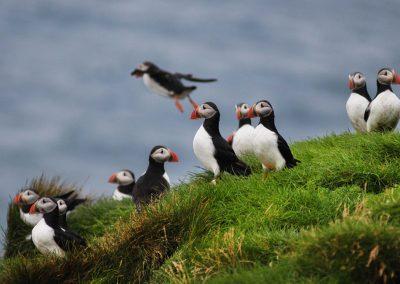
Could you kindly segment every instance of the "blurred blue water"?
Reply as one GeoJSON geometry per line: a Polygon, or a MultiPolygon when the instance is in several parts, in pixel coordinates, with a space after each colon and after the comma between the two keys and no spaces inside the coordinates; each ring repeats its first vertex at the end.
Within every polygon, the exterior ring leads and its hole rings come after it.
{"type": "Polygon", "coordinates": [[[186,112],[183,116],[177,112],[172,102],[148,92],[141,81],[132,78],[128,75],[135,65],[146,59],[154,61],[166,69],[219,78],[219,83],[202,85],[192,96],[198,101],[212,100],[218,104],[222,113],[221,130],[227,136],[236,126],[233,108],[234,104],[241,101],[251,103],[261,98],[268,98],[276,108],[278,129],[291,141],[350,129],[345,112],[347,73],[358,70],[366,73],[371,94],[375,92],[375,74],[380,67],[388,65],[400,68],[398,24],[400,12],[400,1],[317,1],[197,1],[189,5],[186,1],[48,1],[1,0],[0,5],[0,167],[1,192],[0,225],[5,226],[6,208],[11,196],[29,179],[41,174],[60,175],[67,180],[83,185],[87,193],[110,195],[113,187],[107,184],[107,178],[112,172],[122,168],[130,168],[138,174],[145,170],[149,150],[156,144],[166,144],[180,155],[181,163],[168,165],[167,169],[174,183],[184,178],[198,164],[192,152],[192,139],[201,122],[188,120],[190,106],[185,102],[186,112]]]}

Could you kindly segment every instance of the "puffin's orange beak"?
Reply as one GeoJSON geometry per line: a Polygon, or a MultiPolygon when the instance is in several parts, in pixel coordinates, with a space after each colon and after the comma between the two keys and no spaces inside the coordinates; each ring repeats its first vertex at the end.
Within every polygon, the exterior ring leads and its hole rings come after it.
{"type": "Polygon", "coordinates": [[[349,78],[348,85],[349,89],[352,90],[356,87],[355,86],[354,82],[352,78],[349,78]]]}
{"type": "Polygon", "coordinates": [[[112,174],[109,178],[108,182],[111,183],[117,183],[117,175],[116,174],[112,174]]]}
{"type": "Polygon", "coordinates": [[[250,108],[247,114],[248,118],[254,118],[255,117],[254,106],[250,108]]]}
{"type": "Polygon", "coordinates": [[[179,158],[177,154],[173,151],[170,149],[168,149],[169,153],[170,153],[170,157],[169,161],[172,162],[179,162],[179,158]]]}
{"type": "Polygon", "coordinates": [[[201,117],[198,112],[199,107],[198,106],[192,111],[190,119],[191,118],[193,120],[201,118],[201,117]]]}
{"type": "Polygon", "coordinates": [[[21,194],[19,193],[14,197],[13,202],[15,204],[19,204],[21,200],[21,194]]]}
{"type": "Polygon", "coordinates": [[[394,76],[393,80],[393,84],[400,84],[400,78],[399,74],[396,73],[394,69],[393,72],[394,76]]]}
{"type": "Polygon", "coordinates": [[[239,121],[242,117],[242,115],[239,107],[236,111],[236,116],[239,121]]]}
{"type": "Polygon", "coordinates": [[[228,136],[226,140],[227,140],[227,142],[231,145],[233,141],[234,135],[234,133],[232,133],[232,134],[228,136]]]}
{"type": "Polygon", "coordinates": [[[30,207],[29,214],[33,214],[37,213],[37,209],[35,204],[34,204],[30,207]]]}

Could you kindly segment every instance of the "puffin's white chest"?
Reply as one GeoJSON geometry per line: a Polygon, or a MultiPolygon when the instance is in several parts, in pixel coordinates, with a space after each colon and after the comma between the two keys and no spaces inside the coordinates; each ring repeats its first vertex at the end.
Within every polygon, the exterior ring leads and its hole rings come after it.
{"type": "Polygon", "coordinates": [[[254,153],[253,152],[253,145],[254,131],[254,127],[248,124],[246,124],[239,128],[236,132],[233,139],[232,147],[236,155],[240,158],[246,155],[254,153]]]}
{"type": "Polygon", "coordinates": [[[370,109],[370,115],[367,122],[367,130],[369,131],[382,130],[382,128],[389,129],[394,129],[399,121],[400,115],[400,100],[394,93],[389,90],[381,93],[371,102],[370,109]]]}
{"type": "Polygon", "coordinates": [[[194,138],[193,143],[193,148],[195,155],[197,158],[207,170],[212,171],[214,175],[218,175],[220,171],[219,166],[214,156],[216,150],[212,142],[212,138],[207,132],[202,125],[198,130],[194,138]]]}
{"type": "Polygon", "coordinates": [[[116,188],[113,194],[113,199],[118,201],[122,201],[123,199],[128,198],[132,199],[132,195],[126,194],[121,192],[117,189],[116,188]]]}
{"type": "Polygon", "coordinates": [[[285,167],[286,162],[283,157],[279,150],[278,145],[278,135],[274,132],[268,129],[261,124],[260,124],[255,128],[254,132],[253,147],[254,153],[259,160],[262,164],[264,169],[269,168],[267,169],[280,170],[285,167]]]}
{"type": "Polygon", "coordinates": [[[23,212],[21,208],[20,211],[20,217],[23,222],[28,225],[32,227],[33,227],[42,219],[43,215],[44,214],[38,213],[33,214],[25,213],[23,212]]]}
{"type": "Polygon", "coordinates": [[[65,253],[57,244],[54,240],[54,235],[55,235],[54,231],[51,227],[47,225],[44,219],[42,218],[37,225],[33,228],[32,233],[32,240],[37,249],[43,254],[45,255],[50,254],[54,254],[62,257],[66,254],[65,253]]]}
{"type": "Polygon", "coordinates": [[[166,89],[159,84],[154,80],[147,74],[144,74],[143,77],[143,81],[146,86],[153,92],[157,94],[165,97],[169,97],[171,96],[171,92],[166,89]]]}
{"type": "Polygon", "coordinates": [[[350,120],[352,124],[356,131],[361,132],[366,132],[367,128],[367,125],[364,119],[364,117],[365,111],[369,104],[368,100],[362,96],[356,93],[352,93],[347,101],[346,106],[347,113],[350,120]]]}

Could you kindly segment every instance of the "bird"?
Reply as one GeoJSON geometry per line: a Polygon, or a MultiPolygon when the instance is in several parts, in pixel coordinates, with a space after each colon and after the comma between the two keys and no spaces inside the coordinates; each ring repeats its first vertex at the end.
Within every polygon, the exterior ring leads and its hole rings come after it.
{"type": "Polygon", "coordinates": [[[250,108],[249,118],[256,117],[260,117],[260,121],[258,125],[255,129],[253,143],[253,148],[255,156],[260,160],[264,171],[264,178],[267,178],[268,171],[272,170],[279,171],[286,167],[288,168],[292,168],[297,165],[300,161],[294,158],[292,153],[286,141],[279,133],[275,125],[275,114],[272,105],[266,100],[260,100],[250,108]]]}
{"type": "Polygon", "coordinates": [[[67,251],[72,250],[75,246],[86,247],[86,241],[82,238],[76,237],[76,234],[71,232],[70,230],[61,228],[59,220],[60,215],[57,202],[54,198],[46,197],[42,197],[33,204],[30,209],[30,213],[34,214],[38,212],[43,214],[43,218],[35,226],[32,230],[32,240],[36,248],[44,255],[51,255],[53,254],[59,257],[64,257],[67,251]]]}
{"type": "Polygon", "coordinates": [[[145,85],[153,92],[159,95],[173,99],[176,107],[180,112],[184,112],[183,105],[178,101],[187,97],[194,108],[197,103],[191,99],[190,94],[198,87],[194,86],[185,86],[181,81],[182,79],[187,81],[203,83],[208,83],[217,81],[217,79],[209,79],[195,78],[192,74],[172,73],[161,69],[156,65],[150,61],[146,61],[138,65],[136,69],[131,72],[131,76],[134,76],[138,78],[142,77],[145,85]]]}
{"type": "Polygon", "coordinates": [[[170,181],[168,176],[165,170],[164,163],[167,162],[178,162],[179,160],[178,156],[175,152],[168,148],[164,146],[159,145],[154,147],[151,151],[149,157],[149,164],[147,169],[145,173],[141,176],[139,178],[135,184],[132,193],[132,197],[133,201],[136,205],[137,211],[141,212],[142,205],[150,203],[153,199],[158,197],[165,191],[169,190],[170,186],[170,181]]]}
{"type": "Polygon", "coordinates": [[[113,197],[114,200],[120,201],[126,198],[132,199],[132,191],[134,187],[135,183],[135,176],[132,171],[128,170],[129,169],[125,169],[113,174],[110,176],[108,181],[109,183],[118,184],[118,187],[114,190],[113,197]]]}
{"type": "MultiPolygon", "coordinates": [[[[19,211],[21,220],[27,225],[33,227],[41,220],[43,216],[41,213],[29,214],[29,209],[40,197],[39,193],[35,189],[31,188],[25,188],[19,193],[14,197],[13,203],[19,207],[19,211]]],[[[75,191],[74,190],[61,194],[55,197],[57,198],[66,199],[72,195],[75,191]]]]}
{"type": "Polygon", "coordinates": [[[364,134],[367,130],[367,124],[364,119],[364,115],[366,110],[368,106],[371,101],[367,88],[366,79],[364,75],[360,72],[354,72],[349,75],[349,79],[348,84],[351,93],[346,103],[346,110],[351,123],[356,131],[364,134]]]}
{"type": "Polygon", "coordinates": [[[377,72],[377,93],[375,98],[370,103],[365,112],[364,118],[367,124],[367,131],[370,132],[376,131],[380,132],[385,131],[391,131],[395,129],[398,123],[400,116],[400,100],[394,93],[391,87],[391,84],[400,84],[400,75],[397,74],[394,69],[388,68],[383,68],[377,72]]]}
{"type": "Polygon", "coordinates": [[[251,120],[248,115],[250,108],[249,104],[244,103],[240,103],[235,105],[236,116],[239,122],[238,130],[236,131],[227,138],[228,143],[231,145],[236,155],[241,159],[242,159],[248,155],[253,153],[253,142],[254,128],[251,124],[251,120]]]}
{"type": "Polygon", "coordinates": [[[219,128],[220,114],[218,107],[212,102],[205,102],[194,109],[191,115],[191,119],[198,119],[203,118],[205,119],[195,135],[193,142],[193,148],[195,155],[205,168],[213,173],[214,177],[211,184],[216,184],[217,180],[222,172],[227,172],[236,175],[247,176],[251,174],[251,170],[250,167],[238,158],[229,143],[221,136],[219,128]]]}
{"type": "MultiPolygon", "coordinates": [[[[67,221],[67,217],[68,213],[74,210],[76,206],[80,205],[86,201],[86,199],[83,199],[75,198],[73,199],[69,199],[66,201],[62,199],[54,199],[56,200],[59,212],[59,222],[60,228],[64,231],[69,230],[69,227],[67,221]]],[[[86,240],[79,235],[71,231],[68,232],[72,234],[83,242],[86,240]]]]}

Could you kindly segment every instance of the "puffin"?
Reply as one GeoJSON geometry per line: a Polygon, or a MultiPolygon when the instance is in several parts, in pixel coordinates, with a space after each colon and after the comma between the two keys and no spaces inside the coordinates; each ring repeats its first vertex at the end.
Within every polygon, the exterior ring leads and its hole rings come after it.
{"type": "Polygon", "coordinates": [[[109,177],[109,178],[108,182],[114,184],[118,184],[118,187],[114,190],[113,197],[114,200],[120,201],[126,198],[132,199],[132,191],[134,187],[135,183],[135,177],[132,171],[128,170],[129,169],[125,169],[113,174],[109,177]]]}
{"type": "Polygon", "coordinates": [[[382,68],[377,75],[377,93],[375,98],[371,102],[367,108],[364,116],[367,126],[367,131],[370,132],[376,131],[380,132],[385,131],[391,131],[395,129],[398,123],[400,116],[400,100],[394,93],[391,87],[391,84],[400,84],[400,75],[397,74],[394,69],[388,68],[382,68]]]}
{"type": "Polygon", "coordinates": [[[193,82],[204,83],[208,83],[217,81],[217,79],[203,79],[194,77],[192,74],[172,73],[161,69],[156,65],[150,61],[146,61],[141,64],[139,64],[135,70],[131,72],[131,76],[134,76],[138,78],[143,78],[143,81],[147,88],[153,92],[159,95],[173,99],[176,107],[180,112],[184,112],[183,105],[178,101],[187,97],[192,105],[195,106],[196,103],[191,99],[190,94],[198,87],[194,86],[185,86],[181,81],[182,79],[193,82]]]}
{"type": "Polygon", "coordinates": [[[249,104],[244,103],[240,103],[235,105],[236,116],[239,122],[238,130],[236,131],[227,138],[228,143],[231,145],[236,155],[241,159],[248,155],[253,153],[253,140],[254,128],[251,124],[251,120],[248,115],[250,108],[249,104]]]}
{"type": "Polygon", "coordinates": [[[253,145],[254,153],[261,163],[264,171],[264,178],[266,178],[269,170],[279,171],[286,167],[288,168],[292,168],[297,165],[300,161],[294,158],[292,153],[286,141],[279,133],[275,125],[275,114],[272,105],[266,100],[261,100],[252,106],[250,110],[249,117],[260,117],[260,121],[254,132],[253,145]]]}
{"type": "MultiPolygon", "coordinates": [[[[20,217],[23,222],[28,226],[33,227],[42,219],[43,215],[39,212],[33,214],[29,214],[30,207],[37,201],[40,197],[39,193],[33,188],[27,188],[18,193],[14,198],[13,203],[19,207],[20,217]]],[[[63,194],[55,197],[57,198],[66,199],[70,197],[75,191],[72,190],[63,194]]]]}
{"type": "Polygon", "coordinates": [[[31,214],[35,214],[38,212],[43,214],[43,218],[35,226],[32,231],[32,240],[37,249],[44,255],[55,255],[59,257],[64,257],[67,251],[69,251],[78,246],[82,247],[86,247],[86,241],[81,237],[78,238],[74,232],[73,234],[70,230],[60,227],[59,220],[60,215],[57,202],[54,198],[44,197],[38,200],[31,206],[30,211],[31,214]]]}
{"type": "Polygon", "coordinates": [[[346,109],[347,113],[352,125],[357,132],[361,133],[365,133],[367,130],[367,124],[364,119],[364,115],[367,108],[371,101],[367,88],[365,76],[360,72],[354,72],[349,75],[349,79],[348,84],[351,93],[346,103],[346,109]]]}
{"type": "Polygon", "coordinates": [[[145,173],[141,176],[139,178],[135,184],[132,193],[132,197],[133,201],[136,205],[137,211],[141,213],[141,208],[143,204],[148,204],[155,198],[159,197],[165,191],[169,190],[170,186],[170,181],[164,166],[165,162],[178,162],[179,160],[178,156],[175,152],[168,148],[164,146],[159,145],[154,147],[151,151],[149,157],[149,164],[147,169],[145,173]]]}
{"type": "Polygon", "coordinates": [[[193,142],[193,148],[195,155],[197,158],[205,168],[213,173],[214,177],[212,184],[216,184],[217,180],[222,172],[227,172],[234,175],[247,176],[251,174],[251,170],[249,166],[239,159],[227,141],[221,136],[219,128],[220,114],[218,107],[212,102],[205,102],[194,109],[191,115],[191,119],[205,119],[195,135],[193,142]]]}

